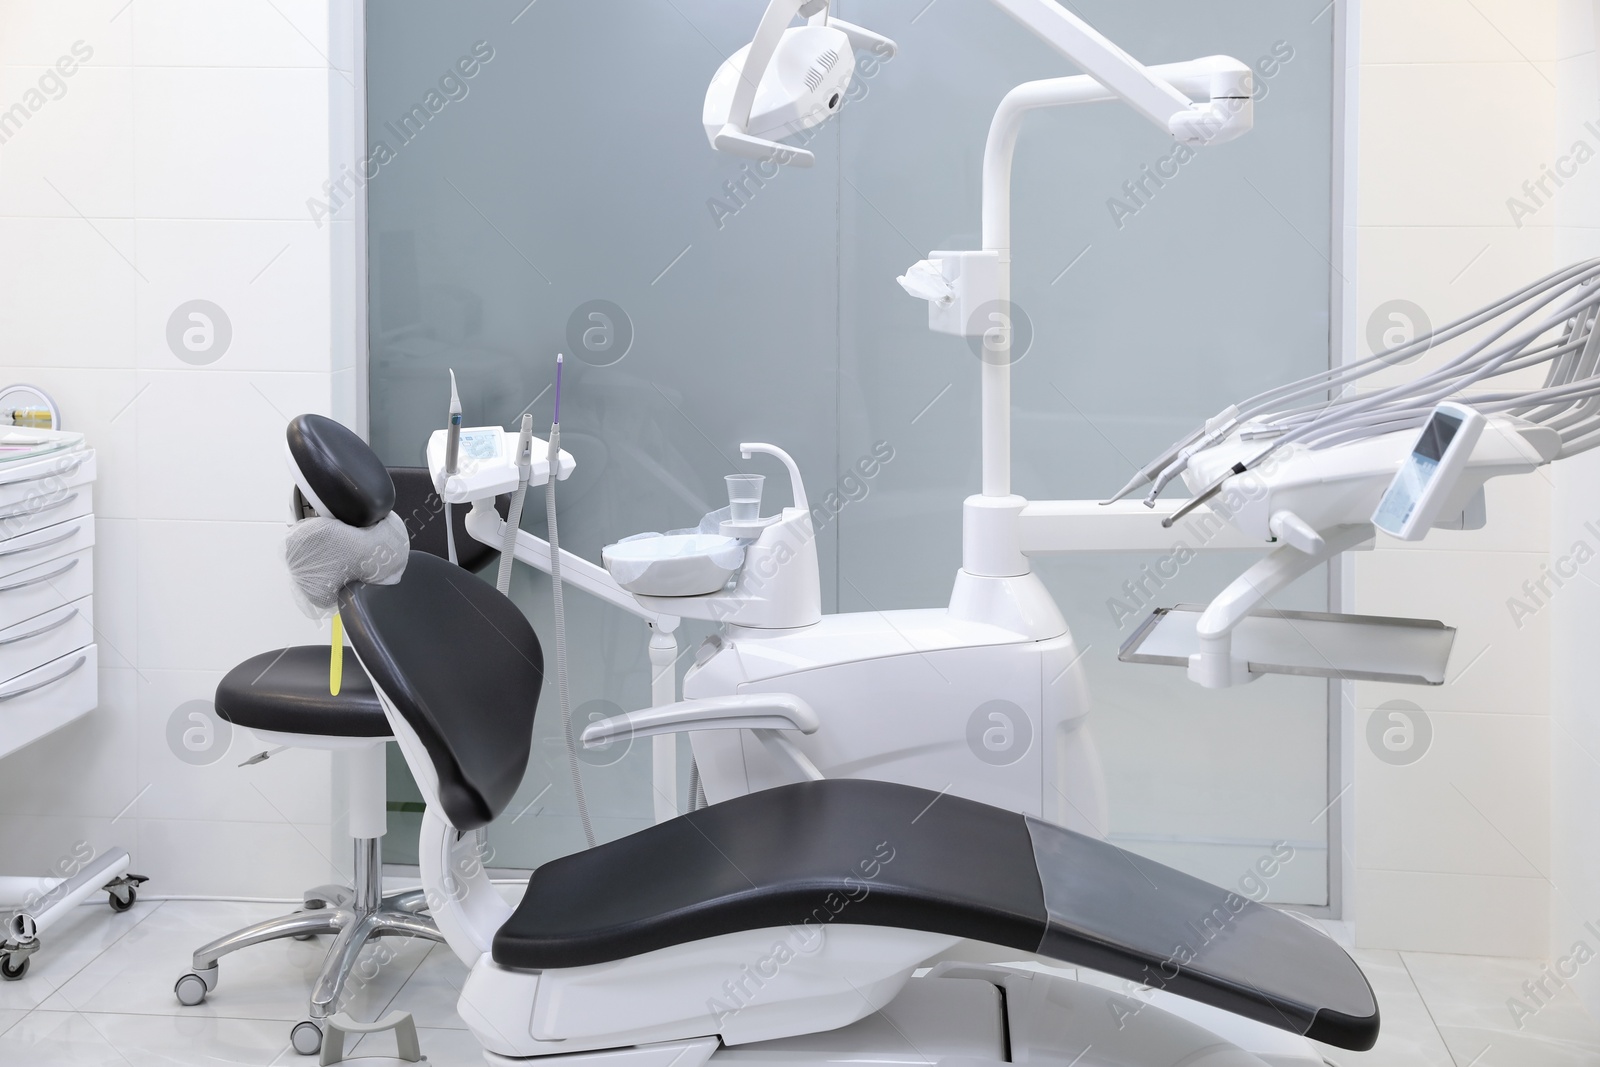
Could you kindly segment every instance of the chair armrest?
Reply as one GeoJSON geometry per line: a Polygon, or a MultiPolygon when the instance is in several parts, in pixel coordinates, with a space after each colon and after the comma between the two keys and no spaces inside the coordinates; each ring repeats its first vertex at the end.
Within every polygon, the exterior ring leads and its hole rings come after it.
{"type": "Polygon", "coordinates": [[[595,747],[622,737],[643,737],[682,732],[716,729],[792,730],[811,735],[819,728],[820,720],[808,703],[796,695],[781,693],[759,693],[690,700],[629,712],[594,722],[582,732],[581,741],[585,747],[595,747]]]}

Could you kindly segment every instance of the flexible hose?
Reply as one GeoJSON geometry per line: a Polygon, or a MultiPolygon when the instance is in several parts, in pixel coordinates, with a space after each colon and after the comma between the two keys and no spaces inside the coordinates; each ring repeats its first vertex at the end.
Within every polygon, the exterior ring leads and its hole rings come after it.
{"type": "MultiPolygon", "coordinates": [[[[1192,456],[1217,444],[1240,427],[1254,421],[1260,424],[1256,436],[1274,438],[1274,443],[1242,466],[1251,468],[1282,447],[1297,441],[1321,444],[1359,439],[1361,429],[1424,417],[1437,400],[1483,380],[1547,362],[1552,363],[1546,388],[1591,376],[1595,368],[1592,353],[1579,353],[1593,332],[1596,317],[1595,296],[1573,292],[1600,277],[1600,260],[1589,259],[1557,270],[1497,302],[1386,351],[1279,386],[1237,403],[1169,448],[1142,469],[1113,499],[1118,499],[1146,481],[1155,484],[1145,502],[1152,503],[1165,486],[1187,469],[1192,456]],[[1403,385],[1355,397],[1337,395],[1355,382],[1505,317],[1508,312],[1516,312],[1484,338],[1441,366],[1403,385]],[[1557,306],[1538,327],[1507,342],[1502,338],[1552,304],[1557,306]],[[1539,336],[1562,318],[1570,319],[1561,339],[1534,346],[1539,336]],[[1336,394],[1328,400],[1312,399],[1330,392],[1336,394]]],[[[1562,429],[1589,416],[1589,409],[1579,409],[1564,418],[1562,429]]],[[[1537,421],[1546,422],[1563,414],[1559,408],[1537,411],[1537,421]]]]}
{"type": "Polygon", "coordinates": [[[553,426],[549,444],[549,473],[546,483],[546,501],[553,595],[557,686],[561,723],[577,807],[587,845],[592,848],[596,842],[583,789],[572,724],[567,674],[566,635],[555,491],[559,466],[559,430],[553,426]]]}

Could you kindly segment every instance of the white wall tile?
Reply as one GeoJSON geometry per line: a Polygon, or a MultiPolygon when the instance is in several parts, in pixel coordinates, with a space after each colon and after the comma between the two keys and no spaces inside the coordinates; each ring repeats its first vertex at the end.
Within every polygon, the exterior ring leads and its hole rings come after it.
{"type": "Polygon", "coordinates": [[[365,234],[359,231],[353,221],[338,219],[327,224],[330,263],[327,293],[332,295],[330,331],[330,368],[335,371],[354,369],[358,361],[358,341],[363,336],[362,325],[357,320],[364,312],[359,297],[363,290],[360,279],[365,259],[365,234]]]}
{"type": "Polygon", "coordinates": [[[1561,58],[1595,52],[1597,43],[1594,0],[1558,0],[1557,47],[1556,55],[1561,58]]]}
{"type": "Polygon", "coordinates": [[[102,673],[109,669],[134,668],[137,662],[138,636],[137,570],[138,522],[133,519],[107,517],[97,514],[95,518],[94,583],[94,626],[102,673]]]}
{"type": "Polygon", "coordinates": [[[96,219],[132,217],[133,113],[131,98],[133,75],[129,69],[85,66],[65,80],[52,69],[0,66],[0,97],[7,114],[15,114],[13,103],[32,110],[25,123],[3,130],[8,135],[0,149],[0,215],[96,219]]]}
{"type": "Polygon", "coordinates": [[[307,198],[319,196],[328,176],[328,87],[326,71],[310,69],[138,67],[134,73],[134,111],[139,133],[135,151],[134,202],[139,215],[146,218],[276,219],[297,221],[308,219],[307,198]]]}
{"type": "Polygon", "coordinates": [[[1559,94],[1555,139],[1549,162],[1565,183],[1553,197],[1556,219],[1563,226],[1600,226],[1600,206],[1594,202],[1600,197],[1600,61],[1592,51],[1583,55],[1562,60],[1556,65],[1559,94]]]}
{"type": "Polygon", "coordinates": [[[1357,872],[1356,935],[1358,947],[1516,957],[1539,957],[1546,949],[1548,929],[1549,883],[1541,878],[1514,878],[1363,869],[1357,872]]]}
{"type": "MultiPolygon", "coordinates": [[[[99,673],[99,707],[29,746],[26,757],[9,759],[0,778],[0,810],[6,817],[46,815],[113,819],[123,812],[139,792],[133,765],[126,757],[135,740],[135,671],[128,669],[102,668],[99,673]]],[[[27,873],[6,865],[2,865],[6,873],[27,873]]]]}
{"type": "MultiPolygon", "coordinates": [[[[1543,716],[1548,706],[1549,610],[1538,609],[1530,616],[1514,616],[1507,601],[1528,599],[1521,583],[1541,578],[1548,557],[1544,553],[1393,551],[1382,549],[1354,554],[1356,573],[1356,601],[1352,609],[1358,613],[1436,619],[1458,628],[1444,686],[1427,688],[1384,683],[1357,683],[1358,707],[1370,708],[1390,699],[1412,700],[1432,711],[1461,711],[1543,716]]],[[[1568,589],[1581,579],[1569,580],[1568,589]]]]}
{"type": "Polygon", "coordinates": [[[131,368],[135,363],[131,341],[138,276],[135,266],[135,230],[132,221],[108,218],[89,222],[76,218],[0,218],[0,294],[0,336],[5,337],[5,365],[16,367],[79,367],[131,368]]]}
{"type": "Polygon", "coordinates": [[[357,392],[359,379],[355,367],[336,371],[332,375],[332,395],[330,416],[345,425],[352,427],[356,426],[359,413],[357,392]]]}
{"type": "Polygon", "coordinates": [[[228,744],[204,754],[212,761],[201,766],[185,761],[172,750],[170,723],[182,705],[197,700],[210,704],[225,671],[142,670],[138,690],[137,760],[140,795],[136,813],[142,818],[280,823],[293,825],[326,824],[333,820],[329,753],[292,749],[251,767],[239,767],[244,760],[268,748],[244,729],[227,726],[228,744]]]}
{"type": "Polygon", "coordinates": [[[139,874],[137,847],[137,819],[40,813],[24,818],[0,818],[0,856],[4,856],[3,873],[9,875],[44,876],[72,857],[79,842],[90,844],[97,855],[112,846],[127,849],[134,860],[133,871],[139,874]]]}
{"type": "MultiPolygon", "coordinates": [[[[1555,232],[1552,226],[1362,226],[1358,244],[1356,343],[1359,354],[1364,357],[1431,328],[1436,329],[1497,301],[1549,273],[1555,232]],[[1395,306],[1401,300],[1420,309],[1422,319],[1416,319],[1416,311],[1395,306]]],[[[1362,380],[1362,388],[1381,389],[1417,377],[1463,351],[1462,343],[1448,343],[1409,361],[1362,380]]],[[[1531,387],[1543,382],[1542,371],[1534,370],[1522,375],[1531,387]]],[[[1545,221],[1555,221],[1553,209],[1545,221]]]]}
{"type": "Polygon", "coordinates": [[[86,434],[87,443],[96,450],[97,481],[92,489],[97,517],[137,517],[137,433],[140,385],[133,370],[28,368],[26,378],[52,395],[61,409],[64,428],[86,434]]]}
{"type": "Polygon", "coordinates": [[[138,290],[138,365],[153,369],[185,370],[206,359],[205,367],[233,371],[327,371],[330,365],[330,230],[305,221],[140,220],[137,225],[140,270],[149,282],[138,290]],[[231,337],[221,356],[174,348],[168,329],[181,307],[193,300],[207,300],[221,308],[231,337]]]}
{"type": "Polygon", "coordinates": [[[246,68],[257,67],[328,67],[331,43],[328,0],[231,0],[220,4],[213,0],[137,0],[131,11],[133,30],[133,54],[136,64],[147,67],[177,66],[246,68]]]}
{"type": "Polygon", "coordinates": [[[69,52],[73,43],[82,40],[93,52],[90,62],[103,66],[125,66],[131,62],[131,20],[127,13],[128,0],[0,0],[0,64],[40,66],[52,65],[69,52]]]}
{"type": "Polygon", "coordinates": [[[317,641],[318,627],[294,606],[282,554],[285,523],[214,522],[147,519],[140,523],[139,544],[140,635],[139,668],[224,671],[264,649],[317,641]]]}
{"type": "Polygon", "coordinates": [[[1362,735],[1356,749],[1356,792],[1358,808],[1363,814],[1355,859],[1361,868],[1541,878],[1550,873],[1549,826],[1551,797],[1542,784],[1547,776],[1551,728],[1546,716],[1466,714],[1430,711],[1426,695],[1419,695],[1413,702],[1429,714],[1432,734],[1426,754],[1416,762],[1399,767],[1378,759],[1366,742],[1366,726],[1374,714],[1389,722],[1384,712],[1361,709],[1357,719],[1362,735]]]}
{"type": "Polygon", "coordinates": [[[206,896],[245,895],[272,898],[296,898],[309,887],[342,877],[348,879],[349,859],[333,856],[325,826],[293,826],[286,823],[144,819],[139,820],[140,871],[162,886],[182,886],[185,893],[206,896]]]}
{"type": "Polygon", "coordinates": [[[1456,225],[1499,226],[1511,223],[1506,201],[1550,159],[1556,96],[1554,64],[1480,63],[1363,66],[1359,176],[1359,222],[1363,225],[1422,226],[1456,225]]]}
{"type": "Polygon", "coordinates": [[[1560,227],[1556,235],[1556,263],[1574,263],[1581,259],[1600,257],[1600,227],[1590,228],[1560,227]]]}
{"type": "Polygon", "coordinates": [[[1364,4],[1361,44],[1363,62],[1371,64],[1494,62],[1511,62],[1557,58],[1557,0],[1368,0],[1364,4]]]}
{"type": "MultiPolygon", "coordinates": [[[[138,461],[141,516],[148,518],[235,520],[288,523],[292,482],[283,452],[285,428],[292,417],[305,412],[326,413],[329,404],[328,375],[248,373],[205,369],[141,372],[140,412],[138,461]]],[[[281,530],[276,552],[281,555],[281,530]]]]}
{"type": "MultiPolygon", "coordinates": [[[[0,850],[9,869],[44,869],[78,837],[124,843],[164,892],[293,896],[348,863],[347,844],[333,835],[330,761],[324,753],[288,752],[246,771],[225,763],[194,769],[172,758],[164,728],[177,696],[211,690],[219,673],[257,651],[326,636],[292,606],[281,558],[289,480],[281,457],[284,422],[297,413],[354,405],[356,324],[349,303],[361,249],[352,223],[316,228],[305,206],[328,178],[329,160],[359,154],[354,106],[360,10],[349,0],[0,0],[0,109],[20,99],[77,40],[94,50],[92,57],[0,145],[0,329],[9,365],[56,396],[68,428],[85,431],[98,453],[96,587],[105,707],[38,744],[37,761],[0,770],[0,810],[31,813],[0,820],[0,850]],[[167,318],[187,299],[210,299],[225,308],[234,332],[229,351],[215,366],[190,367],[165,344],[167,318]]],[[[240,754],[257,748],[241,734],[240,754]]]]}

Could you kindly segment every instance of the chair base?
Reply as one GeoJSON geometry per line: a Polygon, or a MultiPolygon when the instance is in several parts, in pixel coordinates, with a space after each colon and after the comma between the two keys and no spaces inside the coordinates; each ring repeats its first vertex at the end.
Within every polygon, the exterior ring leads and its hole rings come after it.
{"type": "Polygon", "coordinates": [[[293,1045],[298,1052],[309,1055],[319,1051],[324,1020],[343,1009],[344,1003],[355,991],[351,978],[371,978],[356,971],[359,959],[369,940],[389,936],[404,936],[439,942],[444,940],[433,921],[426,913],[426,899],[421,889],[381,896],[381,869],[378,838],[357,839],[354,886],[323,885],[305,892],[303,909],[244,927],[200,947],[192,957],[193,972],[180,977],[174,989],[180,1003],[190,1006],[201,1003],[218,983],[218,961],[224,956],[250,946],[288,937],[303,940],[325,933],[335,937],[310,996],[308,1017],[293,1028],[293,1045]]]}

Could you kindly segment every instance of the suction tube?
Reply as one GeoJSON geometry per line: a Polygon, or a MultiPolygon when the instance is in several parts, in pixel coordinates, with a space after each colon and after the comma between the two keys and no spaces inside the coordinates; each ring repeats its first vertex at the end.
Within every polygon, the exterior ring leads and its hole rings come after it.
{"type": "MultiPolygon", "coordinates": [[[[553,597],[557,686],[561,723],[577,807],[587,845],[592,848],[596,843],[581,781],[580,766],[576,753],[576,740],[572,727],[567,671],[566,636],[555,489],[559,468],[559,417],[563,356],[557,356],[553,420],[548,443],[548,476],[546,482],[546,503],[553,597]]],[[[525,488],[527,478],[525,474],[522,481],[525,488]]]]}
{"type": "Polygon", "coordinates": [[[532,414],[523,414],[516,455],[519,474],[518,486],[512,497],[502,544],[496,586],[500,593],[509,597],[514,552],[527,490],[531,475],[532,414]]]}
{"type": "MultiPolygon", "coordinates": [[[[446,476],[456,474],[459,468],[459,445],[462,422],[462,409],[453,368],[450,372],[451,393],[447,421],[447,437],[445,470],[446,476]]],[[[457,551],[453,534],[453,519],[451,505],[447,500],[444,506],[444,514],[448,560],[453,564],[458,562],[457,551]]]]}

